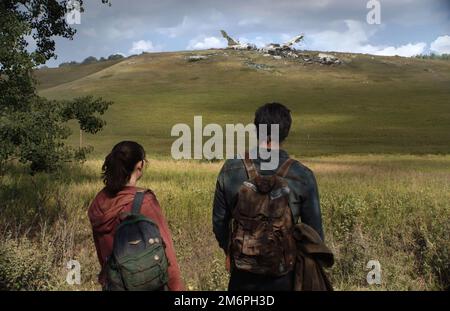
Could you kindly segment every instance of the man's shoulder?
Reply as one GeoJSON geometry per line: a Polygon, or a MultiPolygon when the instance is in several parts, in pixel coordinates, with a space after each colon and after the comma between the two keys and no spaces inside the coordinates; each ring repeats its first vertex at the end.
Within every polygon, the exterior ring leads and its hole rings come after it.
{"type": "Polygon", "coordinates": [[[314,181],[315,177],[313,171],[308,167],[299,161],[294,159],[295,160],[293,164],[291,166],[289,172],[287,176],[288,178],[297,179],[304,183],[310,183],[313,179],[314,181]]]}
{"type": "Polygon", "coordinates": [[[226,172],[228,171],[244,169],[245,168],[243,163],[242,159],[232,158],[234,159],[227,159],[224,163],[223,167],[222,168],[222,172],[226,172]]]}
{"type": "Polygon", "coordinates": [[[291,169],[295,172],[300,174],[304,174],[309,175],[313,174],[313,172],[311,169],[301,162],[299,160],[293,159],[294,161],[292,165],[291,164],[291,169]]]}
{"type": "MultiPolygon", "coordinates": [[[[305,177],[313,177],[314,175],[313,171],[308,167],[299,161],[294,159],[294,161],[290,168],[289,173],[290,174],[305,177]]],[[[235,158],[233,159],[227,159],[224,163],[222,167],[222,172],[226,172],[236,170],[240,170],[245,169],[244,163],[243,163],[242,159],[239,159],[235,158]]],[[[280,165],[282,164],[281,162],[280,165]]]]}

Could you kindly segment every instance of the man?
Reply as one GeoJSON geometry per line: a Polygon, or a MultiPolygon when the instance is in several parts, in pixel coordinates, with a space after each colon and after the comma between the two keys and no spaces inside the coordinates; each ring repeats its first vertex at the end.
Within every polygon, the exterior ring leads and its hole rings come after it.
{"type": "MultiPolygon", "coordinates": [[[[278,151],[279,157],[278,169],[272,170],[261,170],[261,163],[271,159],[262,159],[259,152],[257,158],[247,162],[240,159],[231,159],[226,161],[220,172],[217,180],[213,208],[213,230],[220,247],[224,250],[227,257],[227,268],[231,273],[229,285],[229,290],[293,290],[294,274],[292,267],[288,272],[281,275],[266,275],[262,273],[254,273],[244,269],[239,269],[231,257],[230,251],[233,242],[231,224],[233,220],[233,212],[239,200],[238,196],[244,183],[248,184],[250,177],[248,172],[249,168],[249,163],[253,163],[258,175],[268,177],[278,173],[282,166],[286,171],[284,176],[289,189],[287,196],[288,207],[286,213],[291,212],[290,218],[294,224],[300,221],[310,226],[319,233],[323,240],[323,233],[320,206],[316,181],[313,172],[299,162],[290,160],[286,162],[289,158],[288,153],[281,148],[283,142],[288,136],[292,121],[290,110],[280,103],[268,103],[256,110],[254,123],[257,129],[259,149],[263,148],[272,151],[278,151]],[[267,139],[263,142],[263,135],[259,135],[258,129],[260,124],[266,124],[268,128],[275,124],[279,126],[279,140],[270,139],[270,131],[268,131],[267,139]]],[[[256,208],[251,206],[244,206],[239,208],[256,208]]]]}

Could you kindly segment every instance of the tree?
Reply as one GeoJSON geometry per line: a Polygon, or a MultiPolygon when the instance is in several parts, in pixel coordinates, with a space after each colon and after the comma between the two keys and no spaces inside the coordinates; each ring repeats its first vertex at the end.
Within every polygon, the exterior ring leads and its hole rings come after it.
{"type": "Polygon", "coordinates": [[[80,128],[80,145],[79,152],[85,152],[89,150],[85,146],[84,149],[82,145],[81,138],[82,132],[87,132],[93,134],[97,133],[105,124],[105,121],[95,115],[95,113],[102,114],[106,111],[111,103],[104,101],[100,98],[95,98],[91,96],[86,96],[77,98],[72,101],[66,103],[62,112],[64,120],[77,120],[80,128]]]}
{"type": "Polygon", "coordinates": [[[82,61],[82,64],[90,64],[98,62],[98,59],[97,58],[93,56],[90,56],[86,58],[82,61]]]}
{"type": "MultiPolygon", "coordinates": [[[[36,67],[43,64],[51,58],[55,57],[55,36],[72,39],[76,31],[67,24],[65,17],[68,12],[68,1],[54,0],[1,0],[0,5],[0,140],[1,146],[0,151],[0,164],[10,159],[17,159],[21,162],[29,164],[32,171],[51,171],[60,167],[63,162],[81,158],[85,155],[85,150],[78,150],[66,145],[64,141],[70,134],[70,130],[66,123],[71,119],[78,120],[80,127],[89,132],[95,133],[102,129],[105,123],[100,118],[111,103],[90,97],[66,101],[51,101],[37,95],[34,79],[32,73],[36,67]],[[35,40],[35,48],[31,50],[27,41],[35,40]]],[[[102,0],[103,3],[110,3],[106,0],[102,0]]],[[[83,3],[79,1],[81,5],[81,12],[83,3]]]]}
{"type": "Polygon", "coordinates": [[[79,63],[75,61],[70,61],[68,62],[64,62],[60,63],[58,67],[65,67],[69,66],[78,65],[79,63]]]}
{"type": "Polygon", "coordinates": [[[124,58],[124,56],[120,54],[113,54],[109,56],[108,59],[109,60],[119,60],[124,58]]]}

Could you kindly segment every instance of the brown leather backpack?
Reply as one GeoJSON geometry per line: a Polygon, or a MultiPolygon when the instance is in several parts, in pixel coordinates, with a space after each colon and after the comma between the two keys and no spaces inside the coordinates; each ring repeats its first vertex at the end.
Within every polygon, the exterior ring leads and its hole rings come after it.
{"type": "Polygon", "coordinates": [[[234,267],[240,270],[262,275],[280,276],[292,271],[295,263],[295,241],[293,235],[294,224],[291,210],[289,206],[289,188],[285,177],[294,160],[290,159],[286,160],[275,174],[270,176],[263,176],[259,174],[252,161],[246,155],[244,162],[249,179],[243,183],[239,190],[237,203],[232,212],[232,223],[230,245],[230,254],[234,267]]]}

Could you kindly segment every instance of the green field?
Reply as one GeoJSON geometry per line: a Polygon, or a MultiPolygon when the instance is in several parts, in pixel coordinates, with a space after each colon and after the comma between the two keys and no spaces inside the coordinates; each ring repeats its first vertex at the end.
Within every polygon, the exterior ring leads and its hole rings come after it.
{"type": "MultiPolygon", "coordinates": [[[[292,110],[294,121],[292,130],[286,146],[293,154],[308,156],[339,154],[395,153],[408,154],[450,153],[450,62],[443,60],[428,60],[394,57],[378,57],[356,54],[338,54],[344,62],[342,66],[304,65],[294,60],[275,60],[254,52],[226,51],[201,51],[195,54],[211,55],[205,61],[189,62],[184,58],[195,53],[189,52],[147,54],[124,60],[108,67],[97,65],[80,65],[71,70],[64,68],[38,71],[37,76],[42,82],[40,94],[50,98],[68,98],[88,94],[99,95],[116,103],[106,113],[107,127],[99,135],[86,137],[85,142],[95,147],[97,155],[103,155],[117,142],[124,139],[133,139],[142,143],[151,154],[168,155],[174,138],[170,136],[171,127],[177,123],[192,124],[194,115],[203,115],[203,123],[231,124],[252,122],[255,109],[263,103],[277,101],[284,103],[292,110]],[[265,69],[260,70],[249,67],[248,62],[266,65],[265,69]]],[[[78,131],[74,124],[73,144],[78,144],[78,131]]]]}
{"type": "MultiPolygon", "coordinates": [[[[154,190],[168,219],[185,283],[190,290],[211,290],[226,289],[228,276],[224,266],[224,257],[212,234],[211,213],[216,177],[223,163],[191,160],[175,161],[170,158],[171,128],[176,123],[192,123],[194,115],[203,115],[203,123],[252,123],[255,108],[266,102],[277,101],[284,103],[293,111],[294,123],[285,148],[296,158],[311,168],[317,176],[327,245],[335,252],[336,263],[329,273],[336,290],[449,290],[450,283],[450,61],[348,54],[337,54],[345,63],[340,66],[303,65],[293,60],[275,60],[253,52],[211,50],[209,51],[146,54],[119,61],[36,71],[36,77],[42,82],[38,93],[49,98],[64,98],[92,94],[115,102],[105,116],[107,127],[96,136],[84,135],[84,143],[95,147],[94,152],[85,164],[69,164],[59,173],[29,175],[23,165],[11,164],[0,177],[0,198],[2,213],[0,219],[0,289],[99,290],[95,275],[99,269],[87,214],[88,205],[102,186],[100,175],[102,159],[116,142],[126,139],[136,140],[145,146],[150,162],[140,185],[154,190]],[[70,258],[81,262],[82,282],[80,286],[67,286],[65,264],[70,258]],[[368,260],[379,260],[382,270],[382,284],[369,286],[366,281],[368,260]],[[185,57],[194,54],[210,55],[207,60],[188,62],[185,57]],[[261,69],[252,69],[248,62],[266,65],[261,69]]],[[[79,145],[77,124],[71,124],[74,131],[69,143],[79,145]]]]}

